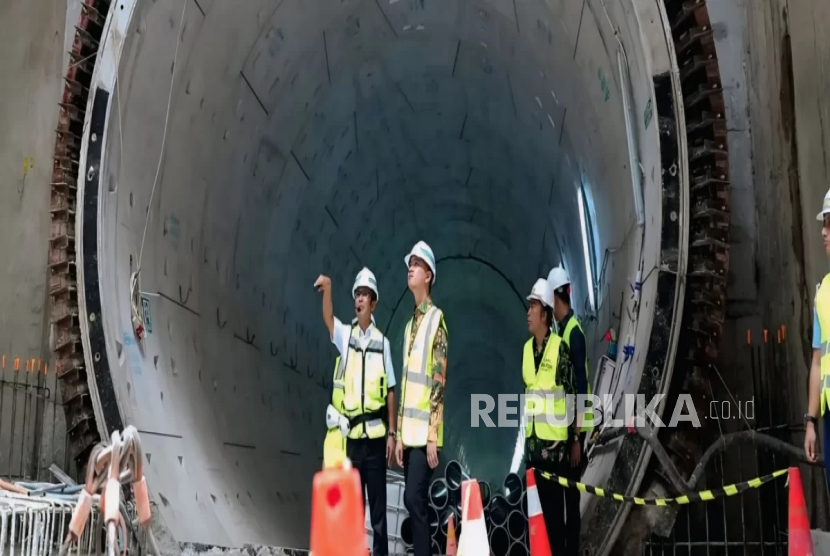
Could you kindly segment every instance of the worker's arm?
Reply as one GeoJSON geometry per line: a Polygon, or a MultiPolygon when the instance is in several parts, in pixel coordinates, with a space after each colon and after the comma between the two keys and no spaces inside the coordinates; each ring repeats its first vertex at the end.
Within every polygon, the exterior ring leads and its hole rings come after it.
{"type": "Polygon", "coordinates": [[[574,328],[571,333],[570,338],[570,356],[574,371],[577,404],[576,421],[578,430],[581,430],[583,414],[577,410],[580,410],[579,400],[584,398],[587,394],[587,369],[585,368],[586,354],[586,347],[585,336],[579,328],[574,328]]]}
{"type": "Polygon", "coordinates": [[[437,442],[439,425],[443,422],[444,400],[447,367],[448,335],[443,316],[433,344],[433,371],[432,378],[433,382],[430,400],[430,413],[428,442],[437,442]]]}
{"type": "Polygon", "coordinates": [[[388,339],[384,338],[384,362],[387,384],[387,408],[389,421],[388,426],[389,432],[397,432],[397,409],[395,391],[396,381],[393,362],[391,352],[391,348],[388,339]]]}
{"type": "Polygon", "coordinates": [[[314,284],[315,288],[323,294],[322,305],[323,320],[329,331],[330,337],[334,342],[335,322],[333,311],[331,287],[332,285],[331,280],[328,276],[320,275],[314,284]]]}

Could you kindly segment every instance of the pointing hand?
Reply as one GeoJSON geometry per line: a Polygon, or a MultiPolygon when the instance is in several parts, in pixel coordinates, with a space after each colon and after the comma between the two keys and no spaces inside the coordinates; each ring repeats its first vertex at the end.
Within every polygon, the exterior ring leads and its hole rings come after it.
{"type": "Polygon", "coordinates": [[[331,279],[327,276],[321,274],[317,279],[314,284],[315,289],[319,292],[322,292],[331,287],[331,279]]]}

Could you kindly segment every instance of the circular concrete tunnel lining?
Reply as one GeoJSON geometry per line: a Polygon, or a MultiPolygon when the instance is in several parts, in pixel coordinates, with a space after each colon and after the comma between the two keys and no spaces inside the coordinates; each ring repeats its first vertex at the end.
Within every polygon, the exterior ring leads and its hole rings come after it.
{"type": "MultiPolygon", "coordinates": [[[[587,325],[593,362],[603,346],[597,341],[642,257],[637,234],[615,57],[605,51],[596,22],[573,2],[453,1],[345,1],[333,6],[318,0],[249,1],[243,5],[187,0],[137,3],[124,42],[106,139],[105,174],[109,193],[102,196],[101,288],[119,415],[140,429],[149,461],[148,482],[176,539],[229,546],[247,543],[307,547],[311,478],[321,465],[325,408],[335,352],[321,321],[320,298],[311,285],[320,272],[333,276],[335,314],[344,321],[353,317],[350,294],[353,277],[363,265],[376,272],[381,294],[375,318],[392,341],[396,374],[400,382],[403,326],[413,307],[409,293],[397,304],[405,283],[404,255],[417,240],[426,239],[440,260],[433,298],[446,313],[450,336],[445,460],[462,450],[474,475],[498,484],[512,462],[517,429],[469,428],[468,393],[520,392],[521,347],[527,336],[523,299],[536,279],[562,260],[574,281],[574,306],[581,315],[590,306],[585,252],[590,251],[592,280],[598,280],[606,249],[619,249],[597,289],[597,318],[587,325]],[[145,223],[147,228],[140,275],[151,323],[142,346],[131,339],[129,275],[138,268],[145,223]],[[583,240],[577,190],[587,198],[591,237],[583,240]],[[164,127],[172,78],[172,98],[166,136],[164,127]],[[153,186],[161,153],[161,173],[153,186]]],[[[646,196],[647,218],[659,221],[659,204],[646,196]]]]}

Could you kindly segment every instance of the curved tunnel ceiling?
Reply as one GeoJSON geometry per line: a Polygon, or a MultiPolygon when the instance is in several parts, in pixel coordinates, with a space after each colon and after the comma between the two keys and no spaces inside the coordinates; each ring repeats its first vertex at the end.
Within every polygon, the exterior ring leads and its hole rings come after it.
{"type": "MultiPolygon", "coordinates": [[[[321,465],[325,407],[335,352],[321,321],[320,297],[311,286],[320,272],[333,277],[335,312],[343,321],[352,318],[350,288],[355,273],[365,265],[376,273],[381,291],[376,318],[391,340],[399,381],[403,329],[413,303],[405,288],[404,256],[418,239],[428,241],[439,260],[434,299],[446,312],[450,336],[445,461],[462,451],[473,475],[499,482],[512,462],[517,429],[469,428],[469,393],[520,392],[521,347],[527,336],[524,298],[535,280],[561,261],[573,277],[575,308],[586,322],[592,362],[603,352],[602,332],[611,324],[640,346],[624,391],[637,390],[651,331],[651,315],[619,319],[636,271],[657,268],[661,244],[660,162],[655,125],[641,141],[646,229],[637,228],[616,48],[608,48],[610,14],[597,15],[588,2],[505,0],[341,0],[252,0],[242,3],[185,0],[170,2],[114,2],[109,44],[118,54],[99,63],[96,76],[119,75],[110,96],[96,96],[86,138],[104,132],[103,149],[92,137],[84,156],[102,162],[101,192],[84,210],[100,210],[100,228],[80,228],[98,241],[83,274],[100,280],[101,324],[91,324],[84,350],[97,354],[90,378],[97,391],[96,414],[110,429],[122,422],[138,426],[150,461],[147,473],[163,517],[176,539],[229,546],[247,543],[307,547],[311,477],[321,465]],[[145,342],[135,345],[130,318],[130,275],[140,266],[140,292],[150,324],[145,342]],[[104,348],[109,372],[102,372],[96,349],[104,348]],[[597,285],[592,309],[587,266],[597,285]],[[583,216],[577,198],[580,190],[586,202],[583,216]],[[583,240],[582,219],[591,238],[583,240]]],[[[638,102],[650,101],[652,85],[645,61],[629,51],[629,68],[649,80],[631,82],[638,102]]],[[[601,456],[588,476],[607,479],[617,455],[601,456]]],[[[657,285],[644,282],[641,304],[654,306],[657,285]]],[[[630,33],[633,13],[614,11],[630,33]]],[[[87,284],[86,311],[95,304],[87,284]]]]}

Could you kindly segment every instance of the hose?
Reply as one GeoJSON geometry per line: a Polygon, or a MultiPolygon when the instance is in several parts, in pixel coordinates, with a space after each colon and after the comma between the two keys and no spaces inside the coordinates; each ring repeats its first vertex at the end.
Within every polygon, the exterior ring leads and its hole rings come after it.
{"type": "MultiPolygon", "coordinates": [[[[705,451],[688,481],[684,480],[678,471],[664,447],[657,437],[661,429],[654,427],[639,427],[633,427],[638,435],[648,443],[660,463],[673,487],[681,494],[686,495],[692,492],[703,475],[708,462],[716,455],[724,451],[736,443],[753,443],[761,447],[785,454],[802,463],[817,466],[824,466],[824,459],[819,454],[816,461],[812,462],[807,459],[804,451],[784,441],[763,433],[751,430],[725,434],[717,440],[705,451]]],[[[633,434],[629,428],[619,427],[615,429],[607,429],[601,432],[595,444],[600,446],[627,434],[633,434]]]]}

